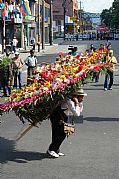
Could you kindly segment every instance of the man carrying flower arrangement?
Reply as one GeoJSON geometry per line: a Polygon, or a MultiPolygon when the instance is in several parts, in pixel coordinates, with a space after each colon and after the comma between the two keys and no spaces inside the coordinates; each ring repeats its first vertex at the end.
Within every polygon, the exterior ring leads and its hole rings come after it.
{"type": "Polygon", "coordinates": [[[64,129],[65,122],[66,123],[70,121],[70,119],[69,118],[72,113],[75,116],[79,116],[83,109],[83,104],[84,96],[88,96],[86,95],[88,94],[84,93],[83,89],[78,89],[69,96],[71,97],[66,98],[66,100],[60,105],[56,108],[50,116],[50,118],[52,129],[52,143],[50,145],[48,151],[47,149],[47,153],[51,156],[55,158],[58,158],[60,156],[64,156],[64,154],[60,152],[60,146],[64,140],[67,135],[67,134],[64,129]]]}
{"type": "Polygon", "coordinates": [[[108,52],[108,56],[106,58],[106,62],[111,64],[111,65],[110,69],[107,69],[107,72],[105,76],[104,89],[106,91],[108,90],[106,89],[111,90],[112,90],[112,87],[114,79],[114,75],[115,65],[117,64],[117,60],[116,59],[113,55],[113,50],[111,50],[108,52]],[[109,80],[109,85],[108,83],[109,80]]]}

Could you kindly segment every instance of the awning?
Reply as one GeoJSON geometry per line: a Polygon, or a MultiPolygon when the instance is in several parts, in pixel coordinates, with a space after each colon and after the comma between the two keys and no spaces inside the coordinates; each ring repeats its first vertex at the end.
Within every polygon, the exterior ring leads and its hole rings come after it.
{"type": "Polygon", "coordinates": [[[29,15],[31,15],[31,11],[29,5],[29,1],[27,0],[25,0],[24,3],[25,6],[29,15]]]}

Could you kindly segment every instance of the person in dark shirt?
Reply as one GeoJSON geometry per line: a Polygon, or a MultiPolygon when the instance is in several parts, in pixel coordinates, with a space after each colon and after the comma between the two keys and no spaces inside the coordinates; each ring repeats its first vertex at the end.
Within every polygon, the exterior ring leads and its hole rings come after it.
{"type": "Polygon", "coordinates": [[[11,61],[9,57],[9,55],[7,52],[6,57],[7,58],[9,63],[8,63],[4,65],[3,66],[3,62],[1,66],[0,64],[0,79],[3,90],[4,96],[6,97],[10,95],[11,93],[12,79],[13,79],[12,70],[12,66],[11,61]]]}
{"type": "Polygon", "coordinates": [[[89,50],[89,52],[90,54],[96,51],[96,49],[93,44],[91,44],[89,50]]]}

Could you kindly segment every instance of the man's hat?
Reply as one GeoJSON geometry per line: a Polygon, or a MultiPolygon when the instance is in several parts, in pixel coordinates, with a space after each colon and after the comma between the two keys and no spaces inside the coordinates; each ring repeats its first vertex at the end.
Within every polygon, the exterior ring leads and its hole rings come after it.
{"type": "Polygon", "coordinates": [[[113,50],[109,50],[109,54],[113,54],[113,50]]]}
{"type": "Polygon", "coordinates": [[[82,88],[78,88],[75,92],[72,93],[72,95],[76,95],[87,96],[87,92],[86,94],[82,88]]]}
{"type": "Polygon", "coordinates": [[[15,55],[19,55],[19,52],[15,52],[15,55]]]}

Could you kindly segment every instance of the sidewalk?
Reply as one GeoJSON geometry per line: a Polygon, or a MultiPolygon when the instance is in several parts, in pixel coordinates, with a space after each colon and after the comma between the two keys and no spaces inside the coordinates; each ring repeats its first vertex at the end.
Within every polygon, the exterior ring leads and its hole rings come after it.
{"type": "MultiPolygon", "coordinates": [[[[42,44],[40,44],[40,52],[38,52],[38,44],[37,46],[36,44],[35,50],[36,54],[37,52],[39,53],[43,53],[52,47],[57,46],[63,44],[64,40],[63,38],[58,38],[53,40],[53,45],[51,45],[47,43],[45,45],[45,49],[42,49],[42,44]]],[[[27,53],[31,50],[29,49],[32,49],[32,46],[28,46],[26,50],[22,48],[20,48],[17,50],[21,53],[27,53]]]]}

